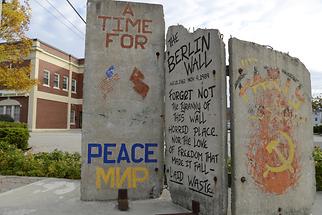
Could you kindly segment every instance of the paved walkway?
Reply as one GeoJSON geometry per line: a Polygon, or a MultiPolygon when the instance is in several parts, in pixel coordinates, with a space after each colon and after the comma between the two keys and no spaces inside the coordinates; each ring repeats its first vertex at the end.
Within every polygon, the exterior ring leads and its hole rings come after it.
{"type": "MultiPolygon", "coordinates": [[[[80,200],[80,181],[74,180],[73,180],[47,178],[0,194],[0,215],[66,215],[71,215],[75,214],[80,215],[89,215],[93,214],[98,215],[150,215],[170,213],[179,213],[188,212],[188,211],[172,203],[169,192],[165,190],[159,199],[155,199],[140,201],[130,201],[130,210],[126,212],[122,212],[117,209],[116,201],[108,202],[85,202],[80,200]]],[[[322,207],[322,192],[317,192],[316,199],[313,209],[312,215],[321,215],[322,207]]]]}
{"type": "Polygon", "coordinates": [[[36,182],[40,180],[42,180],[45,178],[35,177],[29,177],[11,176],[1,176],[0,174],[0,193],[8,191],[22,186],[28,185],[28,184],[36,182]]]}
{"type": "MultiPolygon", "coordinates": [[[[322,149],[322,135],[314,135],[314,145],[317,146],[321,147],[322,149]]],[[[322,212],[321,213],[322,215],[322,212]]]]}
{"type": "Polygon", "coordinates": [[[80,200],[80,181],[61,179],[46,179],[41,181],[0,194],[0,214],[3,215],[70,215],[93,215],[91,214],[100,215],[149,215],[171,213],[188,212],[188,211],[172,203],[169,199],[169,193],[165,192],[161,198],[142,201],[130,201],[130,210],[126,212],[122,212],[117,209],[115,201],[109,202],[85,202],[80,200]]]}

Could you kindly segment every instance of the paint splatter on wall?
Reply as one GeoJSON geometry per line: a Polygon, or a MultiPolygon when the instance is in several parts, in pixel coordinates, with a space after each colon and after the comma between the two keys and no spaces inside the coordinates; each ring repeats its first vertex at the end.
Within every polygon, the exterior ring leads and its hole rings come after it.
{"type": "Polygon", "coordinates": [[[113,87],[116,81],[118,81],[120,78],[119,74],[115,72],[115,65],[110,66],[105,72],[104,76],[100,82],[99,85],[100,90],[104,98],[105,99],[106,99],[108,94],[113,91],[113,87]]]}
{"type": "Polygon", "coordinates": [[[266,67],[260,70],[254,66],[251,71],[244,71],[241,67],[239,70],[239,76],[235,82],[234,87],[239,89],[239,96],[243,98],[244,103],[248,106],[249,117],[251,127],[249,136],[248,151],[247,155],[248,159],[247,166],[249,172],[258,186],[265,192],[279,195],[284,193],[297,184],[301,169],[297,147],[300,143],[296,141],[294,130],[303,122],[307,120],[300,115],[299,110],[306,101],[302,93],[302,86],[296,77],[290,76],[288,72],[278,68],[266,67]]]}
{"type": "Polygon", "coordinates": [[[144,98],[147,96],[149,90],[149,86],[142,81],[143,79],[144,81],[144,76],[142,72],[138,69],[135,67],[133,70],[133,72],[130,78],[130,81],[132,81],[134,85],[133,89],[144,98]]]}

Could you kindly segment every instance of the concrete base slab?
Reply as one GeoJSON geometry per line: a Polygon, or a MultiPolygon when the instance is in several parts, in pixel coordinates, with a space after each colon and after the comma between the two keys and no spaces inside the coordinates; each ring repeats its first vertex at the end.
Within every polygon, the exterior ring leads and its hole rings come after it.
{"type": "Polygon", "coordinates": [[[136,215],[148,215],[170,213],[177,213],[188,212],[188,211],[172,203],[169,193],[165,191],[160,198],[140,201],[129,201],[129,210],[125,212],[119,211],[117,208],[117,201],[84,202],[80,200],[80,181],[61,179],[50,179],[52,178],[43,180],[0,194],[0,215],[19,215],[23,214],[42,215],[65,215],[76,214],[81,215],[94,214],[98,215],[102,214],[117,215],[123,215],[127,214],[136,215]]]}
{"type": "Polygon", "coordinates": [[[0,193],[6,192],[10,190],[30,184],[40,180],[42,180],[45,178],[37,177],[30,177],[12,176],[4,176],[0,175],[0,193]]]}
{"type": "MultiPolygon", "coordinates": [[[[73,214],[84,215],[92,214],[101,215],[125,215],[129,214],[134,215],[149,215],[171,213],[178,213],[189,212],[186,210],[171,202],[171,197],[168,191],[164,190],[160,198],[156,199],[137,201],[130,201],[129,206],[130,207],[129,211],[123,212],[118,210],[116,201],[107,202],[103,201],[97,202],[86,202],[80,200],[80,182],[76,180],[56,179],[49,178],[0,194],[0,215],[7,215],[54,215],[58,214],[63,215],[69,215],[73,214]]],[[[322,210],[322,192],[317,192],[312,215],[320,215],[322,210]]],[[[232,214],[228,208],[228,215],[232,214]]]]}

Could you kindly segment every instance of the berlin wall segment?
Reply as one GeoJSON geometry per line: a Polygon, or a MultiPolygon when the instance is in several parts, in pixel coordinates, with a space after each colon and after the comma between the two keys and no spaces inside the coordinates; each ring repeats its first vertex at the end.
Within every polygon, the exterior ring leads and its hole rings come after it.
{"type": "Polygon", "coordinates": [[[189,33],[183,26],[171,26],[168,30],[166,40],[167,47],[165,63],[166,71],[165,97],[166,115],[165,120],[166,154],[166,171],[167,181],[173,202],[191,210],[191,201],[194,200],[200,203],[200,214],[226,214],[227,204],[226,159],[226,86],[225,59],[225,47],[218,30],[203,30],[199,29],[193,33],[189,33]]]}
{"type": "Polygon", "coordinates": [[[163,122],[164,108],[163,104],[164,88],[164,20],[163,9],[161,5],[98,0],[88,0],[87,7],[86,54],[84,89],[84,101],[82,143],[82,152],[83,160],[82,167],[81,200],[117,200],[118,189],[128,189],[129,199],[144,199],[158,197],[162,191],[163,183],[163,122]]]}
{"type": "Polygon", "coordinates": [[[311,208],[313,204],[315,192],[314,167],[312,155],[313,145],[311,114],[311,97],[310,74],[303,64],[297,59],[263,46],[233,38],[229,40],[229,62],[232,115],[232,147],[233,169],[232,192],[232,214],[238,215],[242,214],[255,215],[271,215],[275,214],[306,215],[311,214],[311,208]]]}

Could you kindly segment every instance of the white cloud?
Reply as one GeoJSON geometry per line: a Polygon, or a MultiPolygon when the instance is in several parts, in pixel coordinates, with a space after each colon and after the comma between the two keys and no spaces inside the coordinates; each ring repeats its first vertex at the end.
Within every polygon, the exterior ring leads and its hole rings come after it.
{"type": "MultiPolygon", "coordinates": [[[[85,31],[85,25],[75,13],[65,0],[31,0],[32,12],[32,16],[30,29],[29,36],[33,38],[37,38],[58,48],[62,50],[73,54],[78,57],[84,57],[85,31]],[[54,5],[58,12],[51,6],[54,5]],[[52,5],[47,2],[49,1],[52,5]],[[60,15],[63,14],[64,16],[60,15]]],[[[85,18],[85,1],[77,1],[73,0],[75,1],[71,1],[82,15],[85,18]]]]}
{"type": "MultiPolygon", "coordinates": [[[[322,49],[322,30],[321,26],[322,14],[322,2],[319,0],[296,1],[292,0],[272,0],[268,1],[248,0],[227,0],[223,1],[217,0],[142,0],[145,2],[163,4],[165,13],[166,27],[172,25],[181,24],[188,28],[218,28],[223,35],[226,43],[231,35],[240,39],[254,42],[265,45],[270,45],[275,49],[280,51],[287,52],[292,56],[297,57],[306,65],[309,70],[314,71],[317,76],[322,75],[322,61],[320,53],[322,49]]],[[[78,57],[84,56],[84,39],[80,39],[77,35],[58,21],[49,13],[37,4],[36,1],[40,3],[58,16],[61,16],[48,4],[47,0],[30,0],[33,9],[33,13],[30,36],[38,38],[78,57]]],[[[60,11],[75,25],[82,31],[85,32],[85,26],[65,0],[48,0],[60,11]]],[[[86,17],[86,0],[70,0],[84,18],[86,17]]],[[[312,81],[312,83],[317,80],[322,80],[315,77],[312,81]]],[[[312,87],[318,87],[317,84],[312,84],[312,87]]],[[[70,26],[68,22],[64,22],[70,26]]]]}

